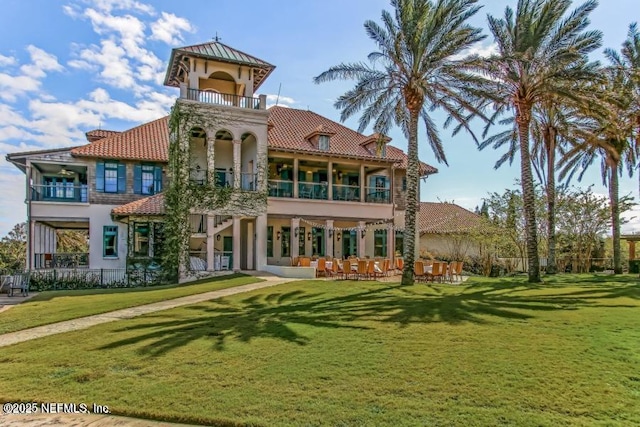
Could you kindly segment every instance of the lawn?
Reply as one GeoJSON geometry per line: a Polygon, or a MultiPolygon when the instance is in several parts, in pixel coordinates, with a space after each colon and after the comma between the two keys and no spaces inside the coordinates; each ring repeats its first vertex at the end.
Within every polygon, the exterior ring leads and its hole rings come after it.
{"type": "Polygon", "coordinates": [[[393,283],[301,281],[74,332],[44,338],[4,348],[0,356],[0,401],[84,402],[106,405],[117,414],[211,425],[329,425],[333,426],[498,425],[537,426],[576,425],[640,425],[640,286],[637,278],[583,275],[552,278],[537,286],[526,285],[522,279],[472,279],[462,285],[417,285],[405,288],[393,283]]]}
{"type": "Polygon", "coordinates": [[[33,298],[0,313],[0,334],[77,318],[160,301],[242,285],[259,281],[255,277],[236,274],[228,276],[223,276],[186,285],[176,285],[146,288],[97,289],[65,291],[50,291],[42,292],[33,298]]]}

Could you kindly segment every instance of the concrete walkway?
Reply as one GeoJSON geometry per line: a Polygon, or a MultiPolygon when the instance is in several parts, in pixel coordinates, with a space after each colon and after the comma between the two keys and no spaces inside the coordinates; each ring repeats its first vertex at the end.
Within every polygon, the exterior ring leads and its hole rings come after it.
{"type": "Polygon", "coordinates": [[[26,341],[56,334],[84,329],[97,325],[120,320],[132,318],[146,314],[207,301],[228,296],[270,287],[293,281],[300,280],[279,277],[260,272],[252,275],[265,281],[229,288],[148,304],[70,320],[0,335],[0,347],[3,347],[26,341]]]}
{"type": "Polygon", "coordinates": [[[26,414],[22,415],[4,414],[0,413],[0,425],[4,427],[39,427],[50,426],[83,427],[87,426],[94,427],[143,427],[147,426],[152,427],[188,427],[188,425],[163,422],[109,415],[87,414],[26,414]]]}

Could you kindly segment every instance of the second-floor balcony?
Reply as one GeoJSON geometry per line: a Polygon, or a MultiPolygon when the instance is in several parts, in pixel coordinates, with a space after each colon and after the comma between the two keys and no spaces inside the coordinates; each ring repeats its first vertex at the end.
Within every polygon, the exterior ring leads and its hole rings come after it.
{"type": "Polygon", "coordinates": [[[272,197],[285,197],[289,198],[293,197],[293,181],[287,180],[268,180],[268,195],[272,197]]]}
{"type": "Polygon", "coordinates": [[[185,98],[189,100],[197,101],[202,103],[233,107],[256,110],[262,109],[266,109],[266,98],[260,97],[249,97],[232,94],[218,92],[210,90],[203,90],[192,88],[185,88],[183,95],[181,91],[181,97],[185,98]]]}
{"type": "Polygon", "coordinates": [[[30,201],[58,202],[83,203],[88,203],[88,189],[86,184],[76,185],[71,185],[71,183],[62,183],[58,184],[31,185],[30,201]]]}
{"type": "Polygon", "coordinates": [[[313,199],[322,200],[328,200],[328,183],[326,182],[317,183],[311,182],[299,182],[299,198],[313,199]]]}

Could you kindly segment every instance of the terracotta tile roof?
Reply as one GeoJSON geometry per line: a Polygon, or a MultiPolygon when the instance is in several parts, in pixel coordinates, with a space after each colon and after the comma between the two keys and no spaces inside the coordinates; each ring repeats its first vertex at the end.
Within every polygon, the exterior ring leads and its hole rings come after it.
{"type": "Polygon", "coordinates": [[[115,134],[91,143],[81,147],[76,148],[71,151],[72,155],[77,156],[117,159],[140,160],[150,161],[167,162],[168,158],[169,133],[168,126],[168,116],[167,116],[120,133],[115,134]]]}
{"type": "Polygon", "coordinates": [[[160,193],[160,194],[155,195],[134,201],[117,207],[112,209],[112,214],[118,216],[141,215],[147,216],[152,215],[165,215],[164,194],[160,193]]]}
{"type": "Polygon", "coordinates": [[[119,131],[106,130],[100,129],[95,129],[85,133],[86,138],[89,142],[93,142],[120,133],[119,131]]]}
{"type": "MultiPolygon", "coordinates": [[[[366,159],[382,160],[361,144],[371,139],[371,136],[365,136],[329,119],[310,111],[274,106],[269,109],[269,123],[273,126],[268,129],[269,148],[276,149],[285,149],[325,155],[327,154],[344,155],[366,159]],[[329,129],[336,134],[331,137],[329,151],[320,150],[316,148],[306,139],[308,135],[313,134],[318,129],[329,129]]],[[[387,145],[386,156],[383,161],[396,161],[401,168],[406,168],[406,155],[398,148],[387,145]]],[[[422,174],[435,173],[438,170],[422,162],[421,169],[422,174]]]]}
{"type": "Polygon", "coordinates": [[[418,222],[420,234],[428,233],[431,234],[442,234],[467,231],[479,225],[481,220],[480,216],[457,205],[452,203],[443,203],[421,202],[419,207],[418,218],[418,222]]]}
{"type": "MultiPolygon", "coordinates": [[[[271,107],[269,111],[268,145],[270,149],[282,149],[300,151],[324,156],[328,153],[337,156],[345,156],[391,162],[395,161],[397,168],[406,169],[407,157],[402,150],[387,144],[386,157],[382,160],[361,144],[373,137],[363,135],[329,119],[309,111],[280,107],[271,107]],[[311,134],[316,133],[319,129],[323,132],[332,133],[329,151],[318,150],[307,138],[311,134]]],[[[74,148],[71,152],[74,156],[168,162],[169,133],[167,116],[123,132],[117,133],[81,147],[74,148]]],[[[436,173],[436,168],[421,162],[421,175],[436,173]]]]}

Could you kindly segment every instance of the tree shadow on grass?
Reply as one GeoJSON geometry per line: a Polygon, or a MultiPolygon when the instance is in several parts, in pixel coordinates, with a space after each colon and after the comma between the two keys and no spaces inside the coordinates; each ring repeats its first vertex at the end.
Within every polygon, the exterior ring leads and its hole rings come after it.
{"type": "MultiPolygon", "coordinates": [[[[501,281],[455,287],[445,285],[404,287],[397,284],[363,283],[353,287],[329,281],[324,289],[314,285],[288,292],[256,293],[239,301],[235,299],[219,299],[207,303],[184,307],[177,312],[163,312],[141,318],[147,321],[119,329],[114,333],[136,334],[100,347],[101,350],[143,344],[137,351],[144,355],[158,356],[202,338],[211,339],[215,350],[223,351],[229,340],[248,342],[256,338],[272,338],[303,346],[310,342],[310,338],[296,330],[298,325],[322,328],[362,330],[375,329],[377,324],[389,324],[405,327],[410,325],[441,322],[454,325],[464,323],[489,324],[498,319],[510,319],[514,321],[526,321],[540,312],[567,310],[578,310],[585,307],[606,305],[607,299],[628,296],[638,298],[640,290],[638,283],[626,283],[606,288],[569,289],[564,293],[533,290],[528,286],[507,286],[501,281]]],[[[634,305],[618,304],[608,307],[638,307],[634,305]]]]}

